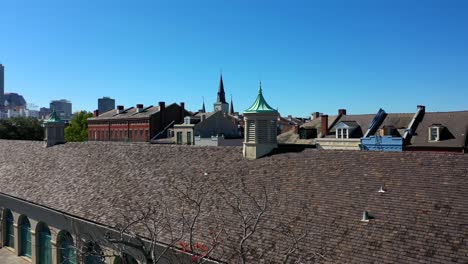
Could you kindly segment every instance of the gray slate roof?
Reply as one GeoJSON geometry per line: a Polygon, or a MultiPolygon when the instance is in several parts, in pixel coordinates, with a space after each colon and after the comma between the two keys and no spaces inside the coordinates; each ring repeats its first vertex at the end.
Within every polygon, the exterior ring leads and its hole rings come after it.
{"type": "Polygon", "coordinates": [[[425,112],[423,120],[419,124],[414,134],[411,139],[411,146],[420,147],[449,147],[462,148],[467,146],[468,124],[468,111],[459,111],[457,112],[425,112]],[[445,127],[449,131],[445,131],[447,134],[443,140],[436,142],[429,142],[429,127],[435,124],[439,124],[445,127]]]}
{"type": "Polygon", "coordinates": [[[221,182],[238,193],[237,179],[243,178],[249,190],[254,192],[264,185],[269,194],[275,198],[250,246],[250,256],[257,256],[265,252],[276,263],[282,261],[276,253],[284,251],[291,231],[299,233],[305,226],[311,230],[309,236],[299,244],[302,259],[323,263],[468,263],[468,156],[448,153],[408,152],[397,153],[377,152],[305,150],[299,153],[279,154],[252,161],[243,160],[241,147],[198,147],[96,142],[82,143],[69,143],[48,148],[42,148],[42,142],[0,141],[0,192],[8,194],[111,226],[119,224],[119,210],[129,210],[138,200],[150,204],[159,198],[167,202],[175,215],[181,207],[169,190],[168,183],[183,185],[189,179],[209,186],[208,200],[204,205],[200,221],[198,238],[203,241],[203,235],[211,232],[214,212],[225,220],[227,234],[222,247],[225,253],[219,258],[232,263],[236,254],[234,246],[238,244],[239,224],[238,218],[221,197],[231,199],[221,187],[221,182]],[[375,218],[366,223],[359,221],[365,209],[375,218]],[[288,232],[272,232],[283,227],[288,220],[292,227],[288,232]],[[384,184],[388,191],[382,195],[376,191],[384,184]],[[304,207],[308,208],[309,218],[305,224],[304,207]]]}

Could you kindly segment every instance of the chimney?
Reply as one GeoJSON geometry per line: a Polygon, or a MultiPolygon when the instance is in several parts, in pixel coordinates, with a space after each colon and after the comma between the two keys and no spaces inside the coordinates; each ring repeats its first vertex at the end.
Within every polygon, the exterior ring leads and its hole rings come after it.
{"type": "Polygon", "coordinates": [[[160,112],[164,112],[165,110],[165,102],[163,101],[161,101],[157,104],[159,104],[159,110],[160,112]]]}
{"type": "Polygon", "coordinates": [[[117,108],[117,112],[116,110],[117,114],[121,114],[124,110],[124,106],[122,105],[118,105],[117,108]]]}
{"type": "Polygon", "coordinates": [[[312,115],[313,118],[311,119],[318,119],[316,118],[320,117],[320,113],[319,112],[316,112],[312,113],[312,115]]]}
{"type": "Polygon", "coordinates": [[[338,115],[346,115],[347,113],[346,109],[339,109],[338,111],[338,115]]]}
{"type": "Polygon", "coordinates": [[[180,112],[181,110],[180,114],[180,118],[183,122],[185,115],[185,104],[186,103],[182,102],[180,104],[180,112]]]}
{"type": "Polygon", "coordinates": [[[99,115],[99,110],[95,110],[93,113],[93,117],[98,117],[99,115]]]}
{"type": "Polygon", "coordinates": [[[137,113],[139,113],[143,111],[143,104],[138,104],[137,103],[136,108],[137,113]]]}
{"type": "Polygon", "coordinates": [[[321,129],[322,137],[323,137],[327,136],[328,132],[328,115],[322,115],[321,118],[321,129]]]}

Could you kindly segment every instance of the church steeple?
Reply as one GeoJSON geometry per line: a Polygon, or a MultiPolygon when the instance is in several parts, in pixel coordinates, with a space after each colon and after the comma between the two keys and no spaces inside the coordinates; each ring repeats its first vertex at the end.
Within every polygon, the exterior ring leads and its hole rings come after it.
{"type": "Polygon", "coordinates": [[[203,104],[202,105],[201,112],[205,113],[206,111],[204,99],[204,96],[203,98],[203,104]]]}
{"type": "Polygon", "coordinates": [[[226,114],[230,113],[229,112],[229,105],[226,101],[225,94],[223,79],[222,73],[220,77],[219,87],[217,95],[217,100],[214,104],[214,110],[215,112],[220,111],[226,114]]]}
{"type": "Polygon", "coordinates": [[[232,96],[231,94],[230,110],[229,113],[230,115],[234,115],[234,110],[232,96]]]}
{"type": "Polygon", "coordinates": [[[225,99],[225,94],[223,80],[222,74],[221,73],[219,87],[217,97],[217,103],[227,103],[225,99]]]}

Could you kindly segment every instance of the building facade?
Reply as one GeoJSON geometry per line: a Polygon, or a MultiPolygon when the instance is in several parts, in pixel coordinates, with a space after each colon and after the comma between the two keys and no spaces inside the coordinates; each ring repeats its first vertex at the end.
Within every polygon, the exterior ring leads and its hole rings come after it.
{"type": "Polygon", "coordinates": [[[183,122],[184,117],[191,114],[185,110],[185,103],[178,104],[174,103],[166,107],[165,102],[159,102],[159,106],[153,106],[145,107],[141,104],[125,109],[124,106],[117,106],[117,109],[100,114],[96,110],[93,117],[88,119],[88,141],[120,141],[143,142],[149,142],[153,139],[167,138],[167,130],[175,124],[183,122]]]}
{"type": "Polygon", "coordinates": [[[4,95],[4,88],[5,90],[4,82],[5,78],[4,77],[4,67],[1,63],[0,65],[0,111],[2,111],[4,107],[4,100],[5,102],[4,95]]]}
{"type": "Polygon", "coordinates": [[[113,109],[115,109],[115,99],[113,99],[109,97],[98,98],[98,110],[100,114],[104,113],[113,109]]]}
{"type": "Polygon", "coordinates": [[[62,100],[54,100],[50,102],[50,111],[55,111],[60,118],[64,120],[70,120],[72,117],[72,103],[69,101],[65,99],[60,99],[62,100]]]}

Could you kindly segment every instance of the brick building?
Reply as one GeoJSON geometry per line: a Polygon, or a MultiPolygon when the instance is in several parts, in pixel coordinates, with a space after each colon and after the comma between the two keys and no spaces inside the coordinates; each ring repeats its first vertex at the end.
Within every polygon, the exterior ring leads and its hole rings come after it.
{"type": "Polygon", "coordinates": [[[154,138],[164,138],[167,136],[165,131],[176,123],[181,123],[184,117],[191,114],[186,110],[183,102],[179,105],[174,103],[166,107],[165,102],[159,102],[158,106],[153,106],[145,107],[141,104],[126,109],[122,106],[117,106],[117,108],[101,114],[96,110],[93,117],[88,119],[88,141],[124,141],[147,142],[154,138]]]}

